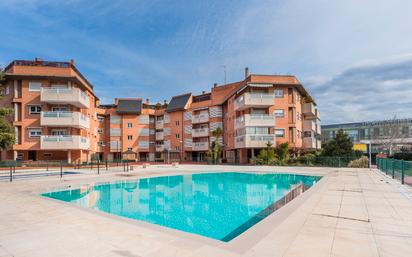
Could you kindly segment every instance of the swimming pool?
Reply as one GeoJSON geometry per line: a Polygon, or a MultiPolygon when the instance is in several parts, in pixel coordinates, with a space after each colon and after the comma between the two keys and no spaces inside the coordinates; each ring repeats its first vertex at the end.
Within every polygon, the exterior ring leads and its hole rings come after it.
{"type": "Polygon", "coordinates": [[[287,174],[264,174],[227,172],[225,173],[208,173],[144,178],[133,181],[124,181],[96,185],[61,191],[44,193],[43,196],[56,199],[116,215],[147,222],[227,242],[239,235],[263,219],[317,182],[322,177],[287,174]]]}

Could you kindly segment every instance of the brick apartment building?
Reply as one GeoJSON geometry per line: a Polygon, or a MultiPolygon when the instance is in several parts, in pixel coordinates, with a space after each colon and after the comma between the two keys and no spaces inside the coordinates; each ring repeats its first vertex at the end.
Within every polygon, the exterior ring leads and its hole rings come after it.
{"type": "Polygon", "coordinates": [[[17,141],[12,150],[1,152],[1,160],[15,159],[26,160],[64,160],[70,163],[88,161],[94,158],[113,160],[124,158],[126,154],[130,158],[142,161],[169,161],[174,160],[205,161],[211,142],[218,139],[223,147],[223,160],[229,163],[246,163],[271,141],[274,146],[287,141],[295,152],[320,149],[320,119],[316,104],[295,76],[250,74],[246,67],[244,80],[224,85],[214,85],[209,92],[204,92],[198,96],[188,93],[172,97],[170,101],[160,104],[151,104],[148,99],[132,98],[115,99],[114,104],[102,105],[93,91],[93,87],[76,68],[73,62],[50,62],[37,59],[33,61],[14,61],[5,68],[6,80],[2,88],[0,104],[14,109],[14,116],[10,118],[14,128],[17,141]],[[224,131],[222,137],[214,138],[212,132],[220,127],[224,131]]]}

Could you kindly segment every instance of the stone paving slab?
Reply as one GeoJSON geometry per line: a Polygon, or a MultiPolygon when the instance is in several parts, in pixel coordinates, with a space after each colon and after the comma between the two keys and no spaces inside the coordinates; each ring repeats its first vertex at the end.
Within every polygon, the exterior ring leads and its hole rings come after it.
{"type": "Polygon", "coordinates": [[[123,173],[115,170],[99,175],[94,174],[66,176],[62,180],[57,177],[46,177],[10,182],[0,182],[0,256],[159,256],[163,257],[172,256],[237,256],[286,256],[340,256],[391,256],[412,257],[412,190],[378,171],[365,169],[296,167],[209,166],[205,165],[182,165],[175,167],[155,166],[146,169],[138,168],[127,176],[123,173]],[[72,187],[93,183],[131,179],[150,176],[159,176],[211,171],[282,172],[320,175],[324,176],[318,184],[236,238],[226,243],[141,222],[118,217],[61,202],[39,197],[39,193],[54,189],[72,187]]]}

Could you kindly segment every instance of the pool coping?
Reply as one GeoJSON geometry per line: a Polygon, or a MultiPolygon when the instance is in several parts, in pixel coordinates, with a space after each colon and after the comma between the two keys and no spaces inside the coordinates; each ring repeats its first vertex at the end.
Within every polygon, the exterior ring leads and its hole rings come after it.
{"type": "Polygon", "coordinates": [[[103,181],[98,182],[88,181],[90,182],[70,181],[70,187],[64,186],[56,186],[33,190],[30,193],[41,199],[64,205],[71,208],[73,207],[86,212],[122,222],[135,226],[156,231],[160,233],[166,233],[175,237],[184,243],[194,242],[241,254],[249,250],[265,237],[279,225],[292,213],[299,207],[325,184],[332,171],[327,172],[320,175],[313,172],[294,172],[272,171],[260,171],[252,170],[232,171],[219,170],[203,171],[175,171],[169,174],[160,174],[154,173],[142,174],[136,172],[136,176],[132,175],[135,173],[130,172],[131,176],[120,176],[124,173],[119,173],[107,178],[103,181]],[[131,181],[146,178],[170,176],[209,173],[233,173],[279,174],[285,174],[311,176],[318,176],[322,177],[314,185],[298,196],[257,223],[231,240],[226,242],[192,233],[179,230],[156,224],[112,214],[99,210],[84,207],[60,200],[41,195],[43,193],[80,188],[83,186],[87,186],[112,183],[123,181],[131,181]]]}

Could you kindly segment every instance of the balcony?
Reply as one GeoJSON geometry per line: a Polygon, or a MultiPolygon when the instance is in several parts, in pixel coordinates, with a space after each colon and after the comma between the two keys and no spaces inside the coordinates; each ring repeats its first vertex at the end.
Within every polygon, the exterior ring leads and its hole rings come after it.
{"type": "Polygon", "coordinates": [[[164,145],[156,145],[156,152],[160,152],[164,151],[164,145]]]}
{"type": "Polygon", "coordinates": [[[156,123],[156,129],[163,129],[164,128],[164,124],[163,120],[157,120],[156,123]]]}
{"type": "Polygon", "coordinates": [[[110,152],[121,152],[122,150],[122,146],[121,141],[110,141],[110,152]]]}
{"type": "Polygon", "coordinates": [[[302,114],[304,114],[306,119],[320,119],[320,116],[318,112],[317,108],[314,103],[304,103],[302,107],[302,114]]]}
{"type": "Polygon", "coordinates": [[[268,107],[274,105],[274,94],[272,93],[250,93],[248,92],[243,94],[235,99],[234,107],[236,111],[237,111],[253,107],[259,108],[260,107],[268,107]]]}
{"type": "Polygon", "coordinates": [[[201,142],[192,142],[192,151],[208,151],[209,149],[209,142],[207,141],[203,141],[201,142]]]}
{"type": "Polygon", "coordinates": [[[40,145],[40,149],[45,150],[73,150],[75,149],[88,150],[90,145],[89,140],[88,138],[83,137],[79,135],[70,135],[66,136],[58,135],[60,136],[55,136],[49,135],[51,136],[41,136],[40,145]]]}
{"type": "Polygon", "coordinates": [[[195,123],[205,123],[209,121],[209,114],[207,113],[200,113],[202,114],[193,115],[192,117],[192,121],[193,125],[195,123]]]}
{"type": "Polygon", "coordinates": [[[269,141],[274,147],[275,145],[275,135],[271,134],[267,134],[263,135],[247,135],[237,136],[236,139],[235,144],[235,148],[262,148],[266,147],[266,145],[269,141]]]}
{"type": "Polygon", "coordinates": [[[315,121],[316,120],[309,120],[305,119],[304,121],[303,119],[303,131],[316,131],[317,127],[317,125],[315,121]]]}
{"type": "Polygon", "coordinates": [[[235,126],[236,129],[239,128],[246,126],[257,126],[274,127],[275,125],[275,117],[274,115],[262,114],[259,115],[255,114],[244,114],[246,115],[241,116],[236,119],[235,126]]]}
{"type": "Polygon", "coordinates": [[[192,129],[192,137],[208,137],[209,135],[209,128],[199,128],[195,129],[192,129]]]}
{"type": "Polygon", "coordinates": [[[155,138],[157,139],[155,140],[164,140],[164,132],[156,132],[155,138]]]}
{"type": "Polygon", "coordinates": [[[308,149],[320,149],[321,147],[321,141],[317,139],[314,137],[304,137],[303,140],[303,148],[308,149]]]}
{"type": "Polygon", "coordinates": [[[88,129],[90,128],[90,124],[89,117],[86,116],[79,112],[41,112],[41,117],[40,122],[41,126],[58,127],[72,127],[79,128],[88,129]]]}
{"type": "Polygon", "coordinates": [[[89,108],[90,106],[89,98],[87,94],[78,88],[41,88],[41,92],[40,97],[41,102],[45,102],[55,104],[70,104],[75,106],[79,108],[89,108]]]}

